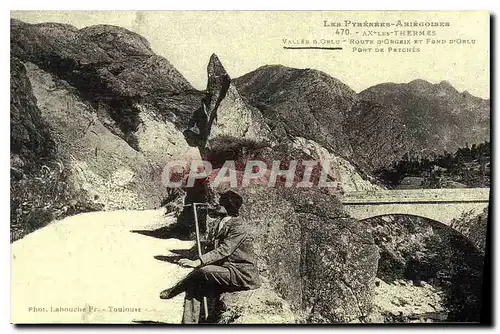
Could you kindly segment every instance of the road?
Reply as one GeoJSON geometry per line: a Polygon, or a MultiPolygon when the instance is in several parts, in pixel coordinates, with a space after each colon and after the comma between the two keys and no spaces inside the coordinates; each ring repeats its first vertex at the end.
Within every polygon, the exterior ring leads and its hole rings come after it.
{"type": "Polygon", "coordinates": [[[156,259],[155,256],[163,256],[174,255],[170,250],[191,248],[194,242],[175,239],[162,240],[131,232],[133,230],[154,229],[174,222],[174,217],[165,216],[164,210],[151,210],[149,211],[124,211],[98,212],[75,215],[49,225],[11,244],[11,304],[11,322],[16,323],[131,323],[145,321],[180,323],[181,319],[184,293],[173,299],[165,301],[158,298],[159,292],[183,278],[190,270],[171,263],[156,259]]]}

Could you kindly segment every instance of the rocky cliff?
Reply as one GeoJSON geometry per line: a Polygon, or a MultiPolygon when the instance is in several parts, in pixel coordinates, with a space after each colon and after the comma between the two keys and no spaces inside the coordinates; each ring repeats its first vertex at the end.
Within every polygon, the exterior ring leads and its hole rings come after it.
{"type": "Polygon", "coordinates": [[[16,239],[33,230],[26,220],[37,220],[37,227],[65,215],[68,210],[74,213],[81,206],[108,209],[152,208],[159,206],[167,194],[160,181],[161,170],[168,159],[199,157],[198,151],[188,146],[181,131],[201,97],[167,60],[154,54],[144,38],[124,29],[111,26],[95,26],[79,30],[69,25],[49,23],[31,25],[12,19],[11,26],[11,115],[13,145],[10,150],[13,169],[11,210],[18,213],[12,218],[18,227],[12,238],[16,239]],[[37,183],[39,190],[27,194],[21,190],[37,183]],[[40,169],[45,165],[45,172],[40,169]]]}

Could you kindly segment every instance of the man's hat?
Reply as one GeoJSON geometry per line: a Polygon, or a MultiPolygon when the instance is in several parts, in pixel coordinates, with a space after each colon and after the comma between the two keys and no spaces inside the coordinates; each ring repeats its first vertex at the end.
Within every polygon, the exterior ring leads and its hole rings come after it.
{"type": "Polygon", "coordinates": [[[242,205],[243,201],[242,197],[237,193],[234,191],[230,190],[221,194],[220,197],[219,201],[220,205],[224,207],[226,210],[229,216],[233,216],[234,217],[239,216],[239,210],[242,205]]]}

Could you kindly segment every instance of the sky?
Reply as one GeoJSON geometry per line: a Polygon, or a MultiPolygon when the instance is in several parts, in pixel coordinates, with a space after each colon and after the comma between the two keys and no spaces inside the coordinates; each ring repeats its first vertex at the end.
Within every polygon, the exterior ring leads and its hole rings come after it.
{"type": "Polygon", "coordinates": [[[20,12],[11,12],[11,17],[31,23],[57,22],[70,24],[78,28],[98,24],[117,25],[141,34],[149,41],[154,52],[166,58],[198,89],[206,89],[206,67],[211,54],[216,53],[231,77],[235,78],[265,65],[279,64],[296,68],[309,68],[321,70],[345,83],[357,92],[377,84],[387,82],[404,83],[419,78],[436,84],[446,79],[459,91],[466,90],[477,97],[490,98],[489,39],[489,14],[485,12],[335,12],[313,11],[304,12],[250,11],[231,12],[203,11],[194,12],[184,11],[171,12],[159,11],[68,11],[20,12]],[[386,38],[369,36],[369,31],[382,33],[396,29],[418,31],[436,35],[421,37],[391,37],[391,40],[422,39],[423,44],[400,45],[384,44],[385,52],[374,52],[377,41],[386,38]],[[450,26],[401,28],[325,27],[325,21],[345,24],[346,20],[353,22],[398,22],[448,22],[450,26]],[[320,46],[341,46],[344,50],[292,50],[282,48],[286,46],[312,46],[312,40],[325,43],[320,46]],[[421,52],[386,52],[390,48],[419,48],[421,52]],[[427,44],[427,39],[446,41],[446,44],[427,44]],[[363,40],[372,40],[375,44],[352,44],[352,40],[359,43],[363,40]],[[469,43],[448,43],[456,38],[469,43]],[[310,44],[295,44],[306,39],[310,44]],[[338,44],[327,44],[327,41],[339,41],[338,44]],[[360,48],[354,53],[353,47],[360,48]],[[285,38],[292,43],[284,43],[285,38]]]}

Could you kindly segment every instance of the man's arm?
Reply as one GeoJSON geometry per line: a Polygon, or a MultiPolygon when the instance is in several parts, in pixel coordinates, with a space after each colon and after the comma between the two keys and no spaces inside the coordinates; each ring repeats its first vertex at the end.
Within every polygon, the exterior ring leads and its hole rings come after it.
{"type": "Polygon", "coordinates": [[[227,235],[224,239],[222,243],[215,249],[205,254],[202,254],[200,258],[202,265],[206,265],[214,263],[223,259],[227,257],[233,253],[245,239],[247,237],[247,233],[239,223],[231,223],[228,227],[227,235]]]}

